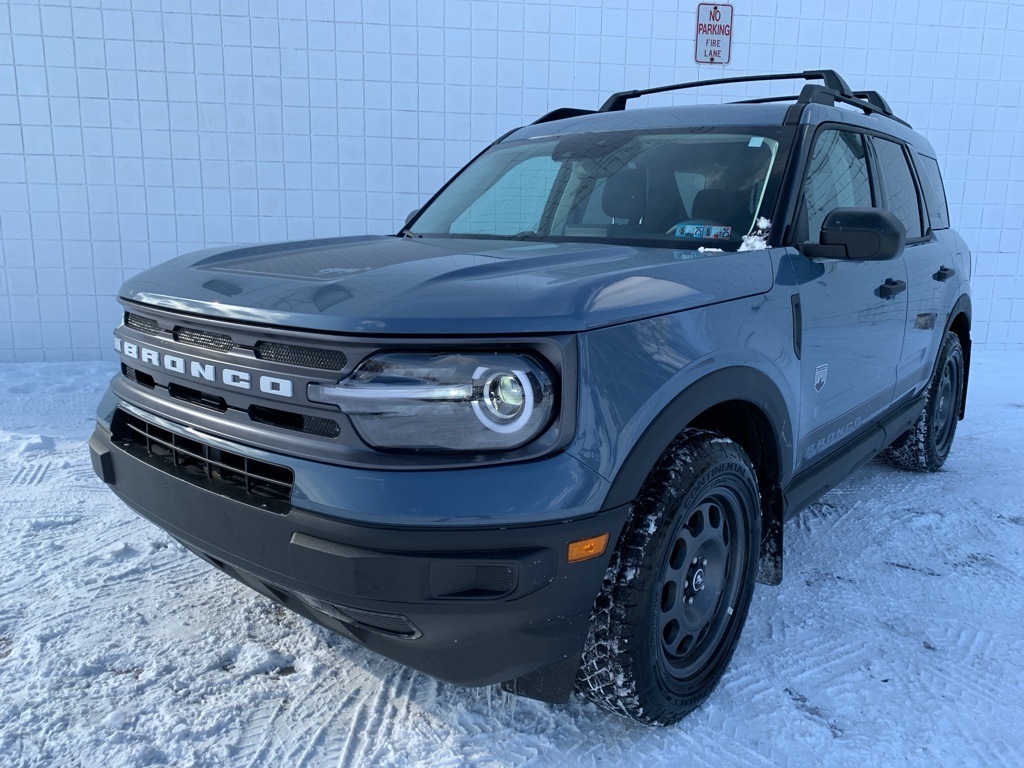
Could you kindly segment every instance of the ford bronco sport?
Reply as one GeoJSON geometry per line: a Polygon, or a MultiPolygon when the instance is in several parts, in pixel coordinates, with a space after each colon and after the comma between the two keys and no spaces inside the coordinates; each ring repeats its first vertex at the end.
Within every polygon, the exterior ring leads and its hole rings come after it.
{"type": "Polygon", "coordinates": [[[574,689],[608,709],[648,723],[673,723],[706,699],[725,670],[745,621],[755,580],[777,584],[782,576],[783,522],[882,451],[903,468],[935,471],[944,463],[963,412],[970,353],[970,253],[950,224],[936,154],[875,92],[853,92],[836,72],[825,70],[691,83],[615,94],[597,111],[563,108],[502,136],[457,174],[394,236],[363,236],[214,249],[173,259],[126,281],[120,293],[125,319],[113,335],[122,366],[101,403],[90,447],[95,470],[120,498],[204,560],[276,602],[394,660],[461,686],[489,685],[550,702],[565,701],[574,689]],[[807,79],[799,95],[709,106],[626,109],[627,101],[651,93],[732,82],[807,79]]]}

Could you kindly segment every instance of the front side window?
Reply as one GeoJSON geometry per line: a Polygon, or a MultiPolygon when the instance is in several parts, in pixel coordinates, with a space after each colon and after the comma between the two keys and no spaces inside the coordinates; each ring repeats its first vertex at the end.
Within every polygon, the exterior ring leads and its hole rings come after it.
{"type": "Polygon", "coordinates": [[[606,131],[537,138],[495,145],[471,164],[423,210],[411,227],[413,235],[437,237],[486,237],[560,241],[591,240],[627,240],[677,248],[707,245],[734,250],[752,230],[758,216],[770,215],[783,164],[778,155],[788,135],[781,130],[719,132],[715,129],[688,129],[676,132],[606,131]]]}
{"type": "Polygon", "coordinates": [[[903,146],[891,141],[875,138],[874,145],[878,160],[880,174],[884,184],[887,207],[905,226],[907,239],[921,238],[923,234],[918,194],[903,146]]]}
{"type": "Polygon", "coordinates": [[[834,209],[844,207],[870,207],[873,203],[863,136],[855,132],[835,130],[825,130],[817,135],[805,182],[804,201],[808,238],[817,242],[824,219],[834,209]]]}

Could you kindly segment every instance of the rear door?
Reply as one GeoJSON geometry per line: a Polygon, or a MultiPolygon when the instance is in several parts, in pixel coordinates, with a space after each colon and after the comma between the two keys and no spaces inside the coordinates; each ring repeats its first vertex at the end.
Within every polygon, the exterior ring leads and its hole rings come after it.
{"type": "MultiPolygon", "coordinates": [[[[802,322],[800,445],[800,464],[805,465],[820,458],[865,427],[891,404],[902,351],[907,309],[906,272],[902,256],[886,261],[855,261],[796,256],[800,303],[802,322]]],[[[818,242],[822,219],[837,207],[869,207],[877,204],[877,191],[873,188],[865,135],[847,128],[828,127],[817,132],[805,176],[801,208],[796,222],[797,242],[818,242]]]]}
{"type": "Polygon", "coordinates": [[[955,296],[958,284],[948,239],[937,237],[922,209],[922,194],[919,182],[914,173],[909,148],[898,142],[873,135],[869,139],[876,158],[883,205],[902,221],[907,231],[907,243],[903,257],[906,264],[908,308],[902,355],[898,370],[894,399],[898,400],[910,393],[920,391],[928,382],[941,340],[952,299],[946,300],[946,295],[955,296]]]}

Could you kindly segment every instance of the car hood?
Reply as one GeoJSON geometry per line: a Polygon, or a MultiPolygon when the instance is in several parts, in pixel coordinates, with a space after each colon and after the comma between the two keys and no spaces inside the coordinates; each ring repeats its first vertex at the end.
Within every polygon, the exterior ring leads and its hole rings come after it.
{"type": "Polygon", "coordinates": [[[728,253],[604,244],[557,243],[451,238],[407,238],[364,236],[207,250],[179,257],[130,278],[120,290],[123,299],[172,310],[231,320],[304,329],[375,335],[482,335],[575,332],[768,292],[773,283],[773,265],[765,252],[728,253]]]}

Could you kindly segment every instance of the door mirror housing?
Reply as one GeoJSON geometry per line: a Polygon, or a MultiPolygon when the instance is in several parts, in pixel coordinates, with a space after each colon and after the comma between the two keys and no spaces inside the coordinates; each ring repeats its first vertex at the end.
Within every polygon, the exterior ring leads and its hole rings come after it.
{"type": "Polygon", "coordinates": [[[822,224],[819,243],[804,243],[798,249],[808,258],[818,258],[879,261],[892,259],[901,253],[906,243],[906,231],[904,225],[889,210],[867,207],[836,208],[828,214],[822,224]]]}
{"type": "Polygon", "coordinates": [[[408,226],[413,219],[417,216],[421,209],[417,208],[410,211],[405,220],[404,226],[408,226]]]}

